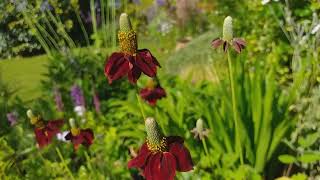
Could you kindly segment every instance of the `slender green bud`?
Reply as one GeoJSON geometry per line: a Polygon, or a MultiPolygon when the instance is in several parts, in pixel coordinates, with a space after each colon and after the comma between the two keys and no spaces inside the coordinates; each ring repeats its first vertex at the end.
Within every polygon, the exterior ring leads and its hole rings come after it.
{"type": "Polygon", "coordinates": [[[31,109],[30,108],[27,112],[27,115],[29,119],[31,119],[35,117],[31,109]]]}
{"type": "Polygon", "coordinates": [[[163,137],[162,133],[158,124],[154,118],[148,117],[145,122],[146,130],[147,134],[147,138],[150,143],[153,144],[159,144],[161,141],[163,137]]]}
{"type": "Polygon", "coordinates": [[[233,31],[232,18],[231,16],[227,16],[224,20],[223,29],[223,40],[230,42],[233,38],[233,31]]]}
{"type": "Polygon", "coordinates": [[[70,123],[71,128],[76,128],[76,127],[75,119],[74,118],[70,118],[69,121],[69,125],[70,123]]]}
{"type": "Polygon", "coordinates": [[[126,13],[122,13],[120,16],[119,20],[120,30],[121,31],[126,32],[128,32],[133,29],[132,28],[131,22],[127,14],[126,13]]]}

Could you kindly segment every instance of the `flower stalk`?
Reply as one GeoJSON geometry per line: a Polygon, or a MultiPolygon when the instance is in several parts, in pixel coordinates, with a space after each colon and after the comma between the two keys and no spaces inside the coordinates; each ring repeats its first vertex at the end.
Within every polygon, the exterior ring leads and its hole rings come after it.
{"type": "Polygon", "coordinates": [[[240,161],[241,165],[243,165],[242,148],[241,143],[241,139],[239,131],[238,121],[237,112],[237,104],[235,95],[235,91],[233,75],[232,63],[231,58],[229,50],[227,53],[228,69],[229,73],[230,85],[232,96],[232,102],[233,116],[235,128],[235,132],[236,146],[236,150],[238,154],[239,152],[240,161]]]}

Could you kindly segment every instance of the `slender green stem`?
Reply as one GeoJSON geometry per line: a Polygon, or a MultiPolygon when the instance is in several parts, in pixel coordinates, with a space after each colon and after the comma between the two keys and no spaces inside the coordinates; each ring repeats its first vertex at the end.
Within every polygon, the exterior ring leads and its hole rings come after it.
{"type": "MultiPolygon", "coordinates": [[[[94,37],[95,35],[95,40],[97,43],[97,37],[98,35],[97,28],[96,15],[95,2],[94,0],[90,0],[90,9],[92,22],[94,37]]],[[[97,45],[96,43],[95,45],[97,45]]]]}
{"type": "Polygon", "coordinates": [[[72,173],[68,167],[60,151],[58,147],[56,147],[56,150],[60,159],[65,167],[69,175],[72,180],[76,180],[75,179],[72,173]]]}
{"type": "Polygon", "coordinates": [[[240,160],[241,165],[243,165],[242,149],[241,144],[241,139],[239,131],[238,121],[237,112],[237,108],[235,93],[234,83],[233,74],[232,64],[229,50],[227,53],[228,66],[229,68],[229,73],[230,83],[232,95],[232,104],[234,120],[235,128],[235,134],[236,144],[236,148],[239,154],[240,160]]]}
{"type": "Polygon", "coordinates": [[[209,158],[210,165],[214,165],[213,164],[210,157],[206,142],[205,138],[203,138],[201,139],[203,147],[205,151],[206,156],[208,157],[206,158],[209,158]]]}
{"type": "Polygon", "coordinates": [[[84,26],[83,21],[82,21],[78,11],[75,9],[74,10],[75,14],[77,18],[79,24],[85,38],[85,39],[87,46],[90,46],[90,42],[89,39],[88,34],[84,26]]]}
{"type": "Polygon", "coordinates": [[[144,120],[146,120],[146,118],[143,107],[141,101],[141,100],[138,93],[136,95],[138,102],[140,110],[144,120]]]}
{"type": "Polygon", "coordinates": [[[33,30],[35,34],[34,34],[37,39],[48,55],[49,56],[51,56],[51,52],[49,46],[45,40],[42,36],[38,29],[35,26],[30,17],[31,17],[31,15],[26,13],[27,12],[22,12],[23,17],[27,24],[31,29],[32,30],[33,30]]]}

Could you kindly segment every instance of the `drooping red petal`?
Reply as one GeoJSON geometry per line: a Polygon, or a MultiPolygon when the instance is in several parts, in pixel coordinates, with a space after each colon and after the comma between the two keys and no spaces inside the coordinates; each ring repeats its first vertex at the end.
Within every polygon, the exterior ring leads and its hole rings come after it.
{"type": "Polygon", "coordinates": [[[165,91],[162,87],[159,86],[155,88],[144,88],[140,90],[140,96],[145,100],[151,105],[152,105],[152,106],[156,104],[157,100],[162,98],[166,96],[166,92],[165,91]]]}
{"type": "Polygon", "coordinates": [[[149,50],[145,49],[141,50],[138,50],[138,51],[135,57],[135,65],[145,74],[150,77],[152,77],[156,76],[157,70],[157,66],[161,67],[160,66],[160,65],[156,59],[157,58],[153,57],[149,50]]]}
{"type": "Polygon", "coordinates": [[[138,50],[138,53],[145,59],[149,60],[154,64],[159,67],[161,67],[160,63],[157,61],[157,60],[148,49],[142,49],[138,50]]]}
{"type": "Polygon", "coordinates": [[[167,152],[162,152],[164,153],[158,153],[150,156],[150,159],[149,159],[145,168],[144,174],[146,179],[149,180],[174,180],[174,178],[176,174],[176,160],[174,156],[171,153],[167,152]]]}
{"type": "Polygon", "coordinates": [[[214,39],[211,43],[212,47],[215,48],[216,48],[222,45],[224,41],[220,38],[218,38],[214,39]]]}
{"type": "Polygon", "coordinates": [[[80,135],[80,134],[76,136],[73,136],[71,133],[71,139],[70,139],[73,145],[74,145],[74,149],[77,150],[82,142],[83,142],[84,139],[83,136],[80,135]]]}
{"type": "Polygon", "coordinates": [[[47,136],[48,134],[47,138],[48,136],[48,140],[50,143],[53,137],[54,136],[58,133],[60,132],[60,128],[63,126],[64,122],[64,120],[62,119],[57,120],[49,121],[46,126],[47,136]]]}
{"type": "Polygon", "coordinates": [[[160,158],[161,154],[162,153],[157,153],[155,154],[150,154],[149,158],[148,158],[144,168],[144,170],[143,174],[146,179],[147,180],[154,180],[156,175],[152,170],[153,166],[158,158],[160,158]]]}
{"type": "Polygon", "coordinates": [[[134,65],[132,69],[128,71],[128,78],[130,83],[135,84],[136,84],[136,83],[139,78],[141,74],[141,70],[137,67],[135,66],[134,65]]]}
{"type": "Polygon", "coordinates": [[[242,52],[241,51],[241,45],[237,44],[237,42],[235,41],[233,41],[232,44],[233,49],[238,53],[242,52]]]}
{"type": "Polygon", "coordinates": [[[108,77],[109,83],[110,85],[112,82],[112,81],[116,80],[126,75],[130,69],[130,63],[127,59],[123,53],[113,53],[107,61],[106,65],[105,66],[105,76],[108,77]]]}
{"type": "Polygon", "coordinates": [[[87,147],[88,147],[93,143],[94,135],[92,130],[90,129],[81,129],[79,134],[75,136],[74,137],[70,131],[65,137],[66,140],[70,140],[74,146],[74,148],[76,151],[79,147],[81,143],[83,145],[87,147]]]}
{"type": "Polygon", "coordinates": [[[85,130],[81,130],[80,133],[80,134],[83,138],[83,140],[82,144],[87,147],[89,147],[92,143],[93,145],[94,134],[92,130],[90,129],[83,129],[85,130]]]}
{"type": "Polygon", "coordinates": [[[156,87],[154,91],[155,91],[155,95],[156,94],[158,98],[166,97],[166,93],[164,89],[162,87],[158,86],[159,87],[156,87]]]}
{"type": "Polygon", "coordinates": [[[35,136],[37,143],[39,146],[41,148],[49,144],[49,142],[44,128],[35,128],[34,130],[35,136]]]}
{"type": "Polygon", "coordinates": [[[189,171],[193,169],[193,164],[191,156],[189,151],[183,144],[183,139],[181,143],[181,139],[183,138],[177,137],[169,137],[171,138],[167,138],[168,148],[169,146],[169,152],[173,154],[177,161],[177,170],[181,172],[184,172],[189,171]]]}
{"type": "Polygon", "coordinates": [[[224,52],[227,52],[228,48],[228,44],[229,46],[228,42],[224,41],[223,46],[223,47],[224,52]]]}
{"type": "Polygon", "coordinates": [[[146,143],[144,143],[140,149],[138,156],[128,162],[128,168],[142,168],[144,167],[147,160],[151,152],[149,151],[146,143]]]}
{"type": "Polygon", "coordinates": [[[245,40],[244,40],[240,38],[234,38],[233,41],[237,42],[239,44],[244,47],[246,46],[246,44],[245,40]]]}
{"type": "Polygon", "coordinates": [[[161,158],[159,172],[160,176],[159,180],[162,179],[174,180],[174,178],[176,174],[176,158],[172,154],[168,152],[164,152],[163,155],[162,160],[161,158]]]}
{"type": "Polygon", "coordinates": [[[183,144],[184,143],[184,139],[182,137],[178,136],[168,136],[170,137],[166,137],[167,144],[168,144],[170,148],[170,144],[174,143],[178,143],[183,144]]]}

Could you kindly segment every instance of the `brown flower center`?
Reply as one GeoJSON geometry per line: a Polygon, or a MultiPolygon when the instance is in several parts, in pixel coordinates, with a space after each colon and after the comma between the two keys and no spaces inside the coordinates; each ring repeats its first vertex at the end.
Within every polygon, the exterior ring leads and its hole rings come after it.
{"type": "Polygon", "coordinates": [[[80,129],[78,128],[71,128],[71,134],[74,136],[76,136],[80,134],[80,129]]]}
{"type": "Polygon", "coordinates": [[[155,144],[148,140],[146,140],[148,148],[153,154],[160,152],[164,152],[167,151],[167,144],[166,139],[164,136],[160,142],[155,144]]]}
{"type": "Polygon", "coordinates": [[[40,128],[41,129],[45,127],[45,124],[43,120],[40,116],[36,117],[31,118],[31,122],[36,128],[40,128]]]}
{"type": "Polygon", "coordinates": [[[127,31],[120,31],[118,32],[118,36],[120,47],[121,52],[126,53],[124,54],[134,55],[136,53],[137,49],[137,42],[136,35],[135,31],[131,30],[127,31]]]}

